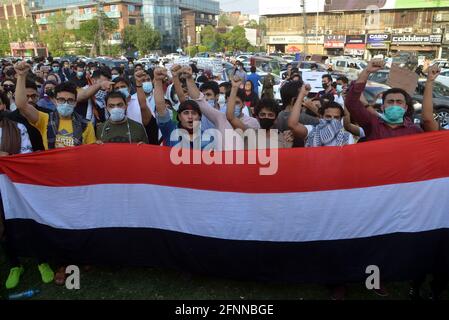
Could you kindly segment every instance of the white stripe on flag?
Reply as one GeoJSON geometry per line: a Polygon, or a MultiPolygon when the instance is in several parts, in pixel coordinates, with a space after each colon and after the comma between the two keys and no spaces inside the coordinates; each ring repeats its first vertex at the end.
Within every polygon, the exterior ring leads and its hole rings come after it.
{"type": "Polygon", "coordinates": [[[118,227],[143,228],[154,228],[222,239],[294,242],[359,238],[402,232],[419,232],[449,227],[449,178],[402,184],[366,188],[302,193],[254,194],[208,191],[152,185],[134,184],[108,184],[73,187],[50,187],[13,183],[3,174],[0,178],[0,186],[7,219],[21,218],[34,220],[42,224],[61,229],[84,229],[118,227]]]}

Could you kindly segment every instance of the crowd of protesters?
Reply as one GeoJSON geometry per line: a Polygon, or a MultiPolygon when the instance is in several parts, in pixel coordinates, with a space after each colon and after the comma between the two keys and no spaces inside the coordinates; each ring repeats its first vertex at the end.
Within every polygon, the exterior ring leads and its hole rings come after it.
{"type": "MultiPolygon", "coordinates": [[[[278,131],[278,148],[341,146],[380,139],[440,130],[439,124],[434,119],[432,98],[433,84],[440,71],[436,65],[429,68],[424,96],[421,124],[414,124],[412,99],[407,92],[399,88],[391,88],[383,93],[381,102],[367,102],[362,97],[369,75],[383,68],[383,60],[372,60],[356,81],[350,83],[344,76],[334,80],[329,74],[322,77],[323,91],[311,94],[311,87],[303,82],[299,73],[289,69],[281,89],[282,107],[273,99],[274,79],[270,74],[262,81],[254,66],[249,74],[238,61],[229,81],[222,81],[208,70],[199,70],[193,62],[190,66],[173,65],[169,70],[163,67],[148,68],[140,64],[112,68],[96,63],[57,61],[3,63],[1,67],[0,106],[1,147],[0,156],[4,156],[98,143],[128,143],[149,144],[173,147],[181,144],[187,148],[195,148],[194,131],[199,123],[199,130],[216,129],[224,135],[224,130],[236,130],[242,137],[242,142],[216,141],[209,135],[199,134],[200,147],[220,151],[251,147],[244,140],[247,130],[265,130],[266,144],[270,148],[270,129],[278,131]],[[181,134],[174,134],[178,129],[187,132],[187,145],[181,134]],[[258,82],[263,82],[263,94],[259,92],[258,82]]],[[[0,230],[4,250],[11,268],[6,281],[6,289],[17,287],[24,269],[8,240],[8,230],[0,230]]],[[[65,284],[65,268],[59,264],[55,273],[47,261],[37,260],[43,283],[65,284]]],[[[447,283],[447,276],[437,275],[432,288],[433,297],[438,298],[447,283]]],[[[425,278],[424,274],[420,279],[414,279],[410,294],[412,298],[420,298],[420,288],[425,278]]],[[[344,299],[344,285],[333,286],[333,299],[344,299]]]]}

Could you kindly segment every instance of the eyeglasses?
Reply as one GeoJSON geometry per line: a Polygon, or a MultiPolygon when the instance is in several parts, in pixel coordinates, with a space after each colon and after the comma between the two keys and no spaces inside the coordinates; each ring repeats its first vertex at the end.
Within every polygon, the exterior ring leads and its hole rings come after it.
{"type": "Polygon", "coordinates": [[[56,98],[56,102],[59,104],[64,104],[66,103],[70,105],[75,105],[76,103],[76,99],[71,98],[67,99],[61,98],[56,98]]]}

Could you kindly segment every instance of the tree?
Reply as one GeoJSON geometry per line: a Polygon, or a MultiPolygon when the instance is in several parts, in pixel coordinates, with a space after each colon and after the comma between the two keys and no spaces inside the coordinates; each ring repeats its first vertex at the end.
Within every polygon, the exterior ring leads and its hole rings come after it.
{"type": "Polygon", "coordinates": [[[258,29],[259,27],[259,25],[256,20],[253,19],[249,21],[245,26],[247,28],[254,29],[258,29]]]}
{"type": "Polygon", "coordinates": [[[5,25],[0,23],[0,56],[6,55],[10,55],[11,54],[10,45],[10,39],[8,31],[5,25]]]}
{"type": "Polygon", "coordinates": [[[201,40],[202,45],[207,47],[209,52],[210,51],[221,51],[222,47],[223,47],[223,43],[221,34],[217,33],[214,27],[209,25],[204,28],[201,33],[201,40]]]}
{"type": "MultiPolygon", "coordinates": [[[[73,30],[77,41],[80,41],[83,45],[88,46],[93,46],[94,51],[96,56],[100,55],[99,49],[100,45],[100,38],[98,37],[99,31],[98,17],[95,17],[87,21],[82,22],[79,29],[73,30]]],[[[113,32],[117,30],[118,26],[118,22],[117,21],[106,16],[107,15],[102,11],[102,23],[103,21],[102,38],[103,40],[108,39],[113,32]]]]}
{"type": "Polygon", "coordinates": [[[124,28],[123,35],[123,42],[122,46],[126,49],[131,48],[136,48],[140,53],[142,55],[149,53],[151,50],[160,49],[161,37],[160,33],[156,30],[149,24],[145,23],[146,24],[130,25],[124,28]]]}
{"type": "Polygon", "coordinates": [[[74,40],[75,38],[74,34],[74,30],[67,28],[66,24],[69,14],[59,12],[54,15],[48,18],[47,30],[41,34],[41,38],[43,42],[47,44],[50,52],[55,56],[64,56],[67,52],[67,48],[65,44],[74,40]]]}
{"type": "Polygon", "coordinates": [[[218,27],[226,27],[231,26],[231,22],[228,16],[229,15],[224,14],[220,14],[218,20],[218,27]]]}
{"type": "Polygon", "coordinates": [[[9,20],[9,24],[10,28],[9,27],[10,40],[13,42],[17,41],[18,42],[23,42],[33,40],[34,34],[33,36],[33,31],[36,26],[31,18],[25,18],[21,17],[23,18],[18,18],[14,21],[13,19],[9,20]]]}
{"type": "Polygon", "coordinates": [[[239,50],[246,51],[248,47],[250,47],[251,46],[249,42],[246,37],[245,29],[241,26],[237,26],[233,28],[233,30],[229,33],[225,34],[225,45],[228,51],[229,50],[234,50],[232,51],[239,50]]]}

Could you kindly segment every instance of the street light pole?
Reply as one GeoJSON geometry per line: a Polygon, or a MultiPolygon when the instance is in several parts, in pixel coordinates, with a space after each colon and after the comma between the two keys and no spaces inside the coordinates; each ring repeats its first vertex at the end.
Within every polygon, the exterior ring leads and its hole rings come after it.
{"type": "Polygon", "coordinates": [[[102,56],[103,54],[103,9],[103,1],[101,0],[97,0],[97,11],[98,27],[98,31],[99,51],[99,55],[102,56]]]}
{"type": "Polygon", "coordinates": [[[303,11],[303,28],[304,46],[304,51],[307,55],[308,50],[307,37],[307,17],[305,4],[305,0],[301,0],[301,3],[303,11]]]}

